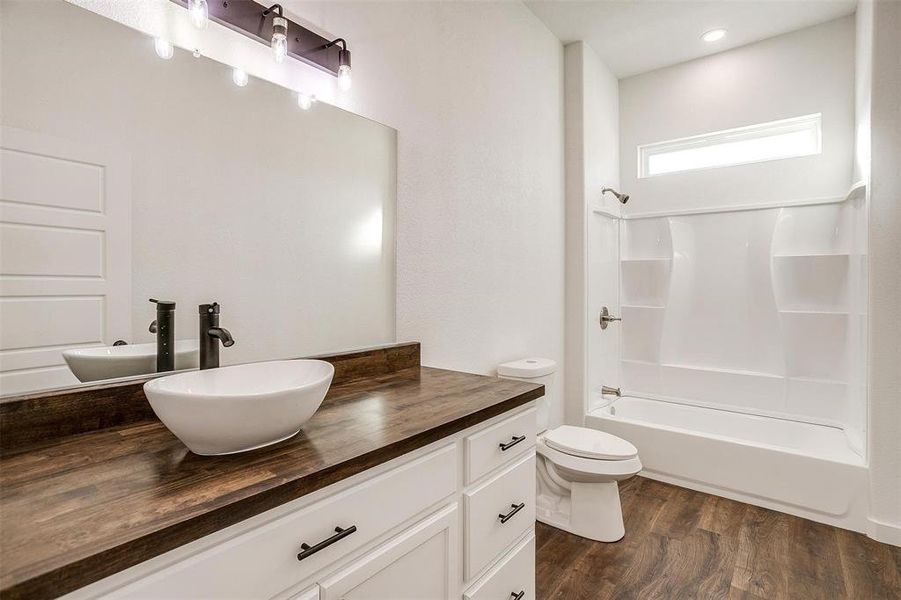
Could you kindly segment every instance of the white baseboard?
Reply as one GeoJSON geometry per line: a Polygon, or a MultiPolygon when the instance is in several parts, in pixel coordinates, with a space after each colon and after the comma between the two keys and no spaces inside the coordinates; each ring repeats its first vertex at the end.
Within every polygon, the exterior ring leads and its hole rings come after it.
{"type": "Polygon", "coordinates": [[[866,532],[869,537],[877,541],[888,544],[901,547],[901,525],[883,522],[870,517],[868,531],[866,532]]]}

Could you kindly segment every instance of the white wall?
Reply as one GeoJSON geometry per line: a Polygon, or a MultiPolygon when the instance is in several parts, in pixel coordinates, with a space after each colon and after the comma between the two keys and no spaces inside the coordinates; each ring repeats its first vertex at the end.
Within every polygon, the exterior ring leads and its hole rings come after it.
{"type": "Polygon", "coordinates": [[[397,338],[421,340],[425,364],[489,374],[498,363],[528,355],[547,356],[563,363],[563,52],[559,41],[521,3],[393,2],[334,2],[312,3],[288,1],[286,8],[350,41],[354,63],[354,109],[398,128],[398,261],[397,338]]]}
{"type": "Polygon", "coordinates": [[[718,54],[622,80],[620,84],[620,142],[622,187],[633,197],[623,212],[632,215],[663,211],[845,196],[851,184],[854,124],[854,19],[847,17],[718,54]],[[823,150],[822,155],[637,179],[637,146],[662,141],[819,112],[823,113],[823,150]]]}
{"type": "Polygon", "coordinates": [[[869,377],[870,429],[869,433],[870,455],[871,536],[901,546],[901,372],[899,360],[901,353],[901,270],[897,261],[901,255],[901,174],[898,167],[901,157],[901,58],[901,3],[888,1],[861,4],[860,31],[872,40],[872,82],[870,111],[872,130],[871,152],[862,154],[871,154],[869,244],[869,345],[870,367],[869,377]]]}
{"type": "Polygon", "coordinates": [[[614,326],[601,333],[596,321],[601,305],[606,304],[613,312],[618,311],[617,223],[607,218],[596,215],[591,208],[603,207],[617,215],[620,204],[601,197],[600,190],[604,187],[618,187],[619,173],[618,133],[619,127],[618,100],[618,80],[585,42],[575,42],[565,47],[566,150],[566,422],[582,424],[587,401],[593,389],[602,384],[617,385],[619,328],[614,326]]]}
{"type": "Polygon", "coordinates": [[[288,90],[255,79],[245,88],[234,87],[228,67],[181,50],[168,62],[157,58],[151,39],[121,25],[64,2],[3,2],[3,124],[101,146],[130,161],[132,210],[132,288],[129,300],[132,327],[128,342],[152,340],[147,326],[156,315],[150,297],[177,301],[176,337],[197,338],[197,304],[213,301],[222,303],[222,325],[233,333],[237,344],[222,351],[223,364],[306,355],[395,341],[394,230],[396,131],[325,104],[302,112],[288,90]],[[33,45],[31,35],[38,28],[53,43],[33,45]]]}
{"type": "Polygon", "coordinates": [[[200,47],[204,55],[242,66],[250,73],[298,90],[308,90],[338,105],[398,129],[397,338],[421,340],[425,364],[485,373],[492,372],[497,363],[527,355],[541,355],[563,361],[563,53],[561,44],[527,8],[519,3],[305,2],[289,0],[284,7],[320,31],[347,38],[353,53],[354,86],[349,94],[337,94],[332,77],[290,60],[276,67],[267,47],[213,24],[200,34],[191,29],[183,10],[166,0],[138,3],[109,0],[71,0],[144,31],[165,34],[186,47],[200,47]]]}

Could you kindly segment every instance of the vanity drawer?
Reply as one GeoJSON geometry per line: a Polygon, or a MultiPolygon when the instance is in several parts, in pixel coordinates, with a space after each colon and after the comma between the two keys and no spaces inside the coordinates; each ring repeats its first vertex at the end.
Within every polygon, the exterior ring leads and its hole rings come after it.
{"type": "Polygon", "coordinates": [[[527,538],[518,544],[499,564],[494,567],[478,582],[469,589],[464,595],[464,600],[509,600],[518,597],[522,600],[535,600],[535,539],[534,534],[530,534],[527,538]]]}
{"type": "Polygon", "coordinates": [[[358,549],[454,493],[456,489],[456,446],[448,446],[282,517],[278,518],[163,569],[111,594],[114,598],[256,598],[271,597],[358,549]],[[336,540],[299,561],[302,543],[315,545],[328,540],[336,540]],[[349,534],[336,533],[336,527],[357,529],[349,534]]]}
{"type": "Polygon", "coordinates": [[[535,527],[535,455],[533,451],[507,470],[480,486],[463,494],[466,516],[466,580],[471,579],[486,567],[527,530],[535,527]]]}
{"type": "Polygon", "coordinates": [[[522,455],[535,446],[537,423],[537,410],[533,408],[509,418],[467,437],[465,441],[465,447],[467,471],[467,483],[472,483],[492,471],[522,455]]]}

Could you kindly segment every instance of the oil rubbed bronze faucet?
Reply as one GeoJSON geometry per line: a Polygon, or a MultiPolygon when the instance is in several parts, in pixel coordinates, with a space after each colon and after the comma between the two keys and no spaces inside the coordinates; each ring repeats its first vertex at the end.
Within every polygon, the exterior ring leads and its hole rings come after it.
{"type": "Polygon", "coordinates": [[[202,370],[219,367],[219,342],[225,347],[230,347],[235,343],[229,331],[219,326],[220,305],[216,302],[199,305],[199,368],[202,370]]]}

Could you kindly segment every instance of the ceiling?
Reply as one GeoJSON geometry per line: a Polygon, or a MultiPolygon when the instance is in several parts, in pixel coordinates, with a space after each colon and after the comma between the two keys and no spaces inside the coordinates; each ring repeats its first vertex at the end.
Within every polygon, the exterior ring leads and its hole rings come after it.
{"type": "Polygon", "coordinates": [[[617,77],[623,78],[722,51],[851,14],[856,10],[856,0],[568,0],[525,0],[526,4],[563,43],[583,40],[589,44],[617,77]],[[701,34],[717,27],[729,30],[726,37],[718,42],[708,43],[700,39],[701,34]]]}

